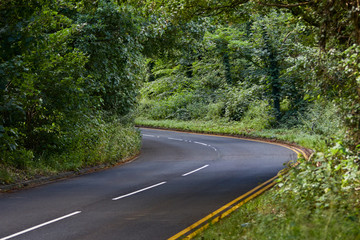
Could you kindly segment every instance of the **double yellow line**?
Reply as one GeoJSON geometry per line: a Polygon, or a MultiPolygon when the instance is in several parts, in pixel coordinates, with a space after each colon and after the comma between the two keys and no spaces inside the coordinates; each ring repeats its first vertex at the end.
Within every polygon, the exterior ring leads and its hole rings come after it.
{"type": "MultiPolygon", "coordinates": [[[[277,175],[258,186],[225,205],[196,222],[190,226],[171,237],[167,240],[186,239],[191,239],[195,236],[200,232],[207,228],[209,225],[217,222],[221,219],[227,216],[252,199],[258,196],[272,187],[276,184],[275,179],[280,175],[285,173],[287,169],[282,169],[277,175]]],[[[260,140],[250,139],[238,137],[224,136],[220,136],[221,137],[225,137],[232,138],[241,139],[249,141],[259,142],[282,146],[289,149],[293,151],[299,155],[303,155],[306,159],[309,156],[301,149],[293,147],[288,146],[284,144],[277,143],[264,141],[260,140]]],[[[201,135],[208,135],[215,136],[219,137],[218,135],[210,134],[200,134],[201,135]]],[[[294,167],[299,163],[297,162],[291,166],[294,167]]],[[[199,134],[198,132],[194,134],[199,134]]]]}
{"type": "Polygon", "coordinates": [[[208,215],[182,231],[171,237],[167,240],[173,240],[181,238],[184,239],[191,239],[200,232],[207,228],[209,225],[214,223],[225,217],[252,199],[266,191],[268,189],[272,187],[277,183],[273,181],[279,176],[275,176],[258,186],[244,194],[213,212],[208,215]]]}

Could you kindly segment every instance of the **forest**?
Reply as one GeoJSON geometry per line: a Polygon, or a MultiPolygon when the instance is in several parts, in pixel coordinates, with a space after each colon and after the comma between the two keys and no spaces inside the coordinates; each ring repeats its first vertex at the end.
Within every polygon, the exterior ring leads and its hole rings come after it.
{"type": "MultiPolygon", "coordinates": [[[[298,144],[315,151],[309,160],[300,158],[301,165],[280,178],[278,189],[249,205],[248,209],[261,209],[255,214],[249,213],[239,217],[254,221],[263,228],[233,228],[227,231],[234,234],[223,239],[292,239],[359,239],[360,177],[359,163],[360,151],[360,0],[224,0],[168,0],[2,0],[0,7],[0,186],[17,182],[103,164],[111,165],[132,157],[140,151],[142,137],[134,124],[277,139],[298,144]],[[266,230],[270,224],[276,229],[285,235],[270,235],[266,230]]],[[[201,239],[218,239],[220,229],[207,231],[201,239]]]]}

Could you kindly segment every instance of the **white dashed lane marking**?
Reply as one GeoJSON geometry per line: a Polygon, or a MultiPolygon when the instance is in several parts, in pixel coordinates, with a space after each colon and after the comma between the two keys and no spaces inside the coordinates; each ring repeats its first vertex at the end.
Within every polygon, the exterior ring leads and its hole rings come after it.
{"type": "Polygon", "coordinates": [[[73,216],[78,214],[82,212],[81,211],[77,211],[72,213],[71,213],[67,215],[57,218],[41,224],[35,226],[24,230],[14,234],[8,236],[0,239],[1,240],[7,240],[15,237],[26,233],[34,230],[45,226],[56,222],[73,216]]]}
{"type": "Polygon", "coordinates": [[[116,197],[111,200],[118,200],[132,195],[148,190],[152,188],[154,188],[161,185],[165,184],[166,183],[165,181],[157,184],[155,184],[154,185],[138,190],[133,192],[117,197],[116,197]]]}
{"type": "Polygon", "coordinates": [[[199,168],[189,172],[182,175],[183,177],[194,173],[199,171],[209,166],[210,165],[205,165],[199,168]]]}

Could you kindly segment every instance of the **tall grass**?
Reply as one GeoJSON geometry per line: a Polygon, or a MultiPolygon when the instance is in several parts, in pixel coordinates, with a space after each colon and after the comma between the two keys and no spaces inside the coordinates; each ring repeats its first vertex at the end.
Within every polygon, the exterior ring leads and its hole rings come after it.
{"type": "MultiPolygon", "coordinates": [[[[80,127],[75,131],[69,132],[62,137],[62,148],[58,151],[44,152],[40,155],[35,156],[29,151],[23,152],[29,156],[23,155],[22,158],[13,159],[17,156],[7,157],[7,161],[14,159],[12,162],[7,162],[3,161],[0,165],[0,184],[9,184],[40,177],[53,175],[61,172],[72,171],[77,171],[87,167],[97,166],[98,164],[110,165],[121,162],[132,156],[136,155],[140,151],[141,139],[139,131],[130,125],[126,126],[114,121],[106,123],[93,121],[92,123],[80,127]]],[[[2,155],[6,153],[1,153],[1,156],[5,159],[2,155]]]]}

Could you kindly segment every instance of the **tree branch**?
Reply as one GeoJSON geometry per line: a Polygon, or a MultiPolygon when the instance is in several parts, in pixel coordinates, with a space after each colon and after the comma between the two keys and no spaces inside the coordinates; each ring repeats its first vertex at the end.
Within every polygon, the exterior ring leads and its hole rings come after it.
{"type": "Polygon", "coordinates": [[[299,3],[291,4],[285,4],[269,3],[259,2],[261,1],[257,2],[261,5],[266,6],[272,7],[287,8],[292,8],[301,6],[308,5],[314,2],[312,1],[308,1],[299,3]]]}

